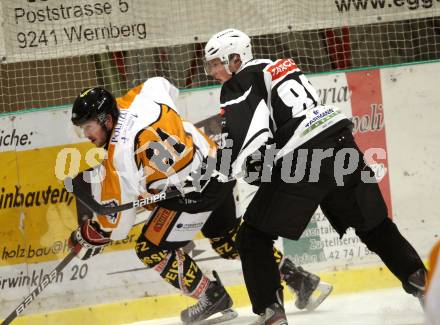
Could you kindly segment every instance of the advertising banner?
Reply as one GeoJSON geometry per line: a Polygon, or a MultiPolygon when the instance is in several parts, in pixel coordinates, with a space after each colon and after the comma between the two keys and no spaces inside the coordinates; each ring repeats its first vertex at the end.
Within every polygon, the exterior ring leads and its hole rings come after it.
{"type": "Polygon", "coordinates": [[[0,19],[0,53],[3,63],[32,60],[50,59],[71,56],[194,43],[207,41],[211,35],[227,26],[232,26],[246,32],[250,35],[258,35],[378,23],[436,16],[440,14],[440,6],[437,0],[338,0],[334,1],[320,0],[298,0],[293,3],[287,0],[278,0],[269,2],[246,0],[238,0],[234,2],[223,2],[221,6],[209,1],[186,0],[180,3],[170,0],[97,0],[93,1],[79,0],[72,2],[61,0],[17,0],[1,2],[0,19]],[[227,14],[219,14],[219,10],[227,14]]]}

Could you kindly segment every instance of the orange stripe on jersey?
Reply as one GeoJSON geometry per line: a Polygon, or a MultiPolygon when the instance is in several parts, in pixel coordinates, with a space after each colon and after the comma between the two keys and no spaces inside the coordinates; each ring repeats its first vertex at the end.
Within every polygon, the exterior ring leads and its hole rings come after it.
{"type": "Polygon", "coordinates": [[[429,262],[430,269],[428,275],[428,287],[432,279],[432,277],[438,264],[437,263],[439,262],[440,248],[440,241],[438,241],[431,252],[430,257],[430,264],[429,262]]]}
{"type": "Polygon", "coordinates": [[[136,144],[136,161],[139,166],[143,166],[146,177],[147,186],[155,181],[168,178],[171,175],[180,171],[192,162],[195,149],[193,145],[193,140],[191,135],[185,132],[181,118],[174,110],[166,105],[161,104],[161,114],[158,120],[138,134],[136,144]]]}
{"type": "Polygon", "coordinates": [[[118,108],[123,109],[128,109],[136,96],[139,94],[143,86],[143,84],[141,84],[133,88],[123,96],[116,99],[118,107],[118,108]]]}
{"type": "MultiPolygon", "coordinates": [[[[106,174],[104,179],[101,184],[101,202],[105,203],[109,203],[114,201],[118,206],[121,202],[120,184],[118,175],[113,164],[114,151],[115,147],[114,145],[110,144],[108,151],[108,158],[103,161],[103,165],[105,169],[106,174]]],[[[96,217],[101,226],[105,228],[116,228],[119,222],[121,213],[117,213],[109,216],[99,215],[96,217]]]]}

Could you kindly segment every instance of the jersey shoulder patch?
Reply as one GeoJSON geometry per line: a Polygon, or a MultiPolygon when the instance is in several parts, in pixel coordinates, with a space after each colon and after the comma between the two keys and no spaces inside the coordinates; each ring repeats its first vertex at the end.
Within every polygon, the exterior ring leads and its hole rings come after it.
{"type": "Polygon", "coordinates": [[[271,74],[272,80],[273,81],[277,80],[284,77],[286,75],[293,72],[298,70],[298,68],[296,64],[293,59],[280,59],[269,65],[265,68],[265,71],[269,72],[271,74]]]}

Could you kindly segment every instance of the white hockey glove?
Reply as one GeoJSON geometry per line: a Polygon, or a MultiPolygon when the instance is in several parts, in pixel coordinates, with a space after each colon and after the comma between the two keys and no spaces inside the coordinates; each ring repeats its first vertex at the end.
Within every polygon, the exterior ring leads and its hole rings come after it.
{"type": "Polygon", "coordinates": [[[82,260],[86,260],[93,256],[98,254],[102,252],[104,248],[110,241],[108,233],[101,231],[99,225],[94,221],[88,219],[78,228],[72,232],[68,241],[68,245],[71,250],[75,252],[77,257],[82,260]]]}

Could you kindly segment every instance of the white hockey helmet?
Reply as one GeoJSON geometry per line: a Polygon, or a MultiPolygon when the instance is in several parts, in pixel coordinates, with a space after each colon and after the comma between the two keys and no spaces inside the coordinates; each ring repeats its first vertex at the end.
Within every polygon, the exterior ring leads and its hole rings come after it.
{"type": "Polygon", "coordinates": [[[210,75],[210,67],[209,62],[215,59],[220,59],[228,72],[230,73],[229,67],[229,63],[234,54],[239,54],[242,63],[245,63],[253,59],[251,47],[251,41],[248,35],[239,30],[230,28],[219,32],[210,38],[205,47],[205,72],[210,75]]]}

